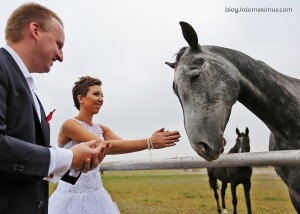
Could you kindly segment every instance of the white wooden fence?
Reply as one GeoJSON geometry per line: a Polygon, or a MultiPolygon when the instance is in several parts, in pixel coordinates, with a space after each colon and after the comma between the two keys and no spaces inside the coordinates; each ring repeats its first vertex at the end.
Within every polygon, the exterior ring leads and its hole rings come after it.
{"type": "Polygon", "coordinates": [[[244,153],[222,154],[216,161],[208,162],[200,157],[185,157],[165,159],[140,160],[126,161],[121,161],[105,162],[101,163],[100,170],[103,171],[117,171],[140,170],[146,170],[169,169],[191,169],[196,168],[219,167],[227,167],[250,166],[286,166],[291,165],[296,166],[300,166],[300,150],[285,150],[281,151],[255,152],[244,153]]]}

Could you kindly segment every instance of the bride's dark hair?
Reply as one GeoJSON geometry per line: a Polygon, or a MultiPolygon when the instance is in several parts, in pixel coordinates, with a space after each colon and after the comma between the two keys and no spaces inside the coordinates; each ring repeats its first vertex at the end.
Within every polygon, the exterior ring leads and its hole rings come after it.
{"type": "Polygon", "coordinates": [[[82,76],[84,77],[80,77],[78,81],[75,82],[72,91],[74,104],[77,109],[80,110],[80,106],[77,96],[78,98],[78,95],[86,96],[86,95],[88,91],[90,86],[97,85],[101,86],[102,85],[102,81],[100,79],[91,77],[89,76],[82,76]]]}

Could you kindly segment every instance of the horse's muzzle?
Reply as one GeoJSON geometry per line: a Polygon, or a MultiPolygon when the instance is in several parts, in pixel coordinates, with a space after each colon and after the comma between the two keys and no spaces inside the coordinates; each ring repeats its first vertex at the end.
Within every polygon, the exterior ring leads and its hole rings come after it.
{"type": "Polygon", "coordinates": [[[197,154],[203,158],[208,161],[212,161],[218,159],[220,155],[220,154],[224,152],[224,146],[226,145],[226,141],[222,136],[222,140],[220,149],[215,150],[211,147],[209,143],[204,142],[194,143],[190,144],[192,145],[192,147],[197,154]]]}

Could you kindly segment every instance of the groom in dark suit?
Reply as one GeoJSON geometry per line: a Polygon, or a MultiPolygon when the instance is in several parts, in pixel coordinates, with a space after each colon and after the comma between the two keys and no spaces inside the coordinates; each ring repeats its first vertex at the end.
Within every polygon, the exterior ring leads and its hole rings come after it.
{"type": "Polygon", "coordinates": [[[40,5],[34,3],[30,3],[21,6],[14,11],[8,20],[5,32],[5,37],[7,45],[0,49],[0,213],[23,214],[48,213],[48,180],[57,181],[62,177],[68,181],[77,180],[64,173],[71,169],[86,172],[96,167],[105,156],[110,145],[92,141],[76,145],[69,150],[58,148],[50,147],[50,130],[43,107],[34,92],[35,86],[30,73],[44,73],[49,72],[52,65],[56,60],[63,62],[64,29],[62,21],[54,12],[40,5]]]}

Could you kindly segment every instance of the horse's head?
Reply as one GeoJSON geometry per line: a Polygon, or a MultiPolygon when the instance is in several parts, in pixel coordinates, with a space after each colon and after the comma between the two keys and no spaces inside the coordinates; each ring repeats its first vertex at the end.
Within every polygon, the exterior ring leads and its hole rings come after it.
{"type": "Polygon", "coordinates": [[[199,155],[209,161],[217,159],[224,149],[225,141],[223,137],[223,133],[230,116],[232,106],[236,101],[238,96],[239,88],[237,77],[237,70],[233,65],[219,54],[215,53],[205,46],[201,47],[198,43],[198,38],[196,32],[188,23],[180,22],[183,35],[189,46],[181,49],[177,55],[176,62],[172,63],[165,62],[170,66],[175,69],[173,89],[179,100],[182,106],[184,117],[185,128],[192,147],[199,155]]]}
{"type": "Polygon", "coordinates": [[[236,141],[236,145],[237,143],[241,146],[238,147],[240,147],[240,151],[241,153],[246,152],[250,152],[250,141],[249,134],[249,130],[246,126],[245,132],[241,132],[241,134],[238,128],[236,128],[236,130],[237,136],[238,134],[236,141]]]}

